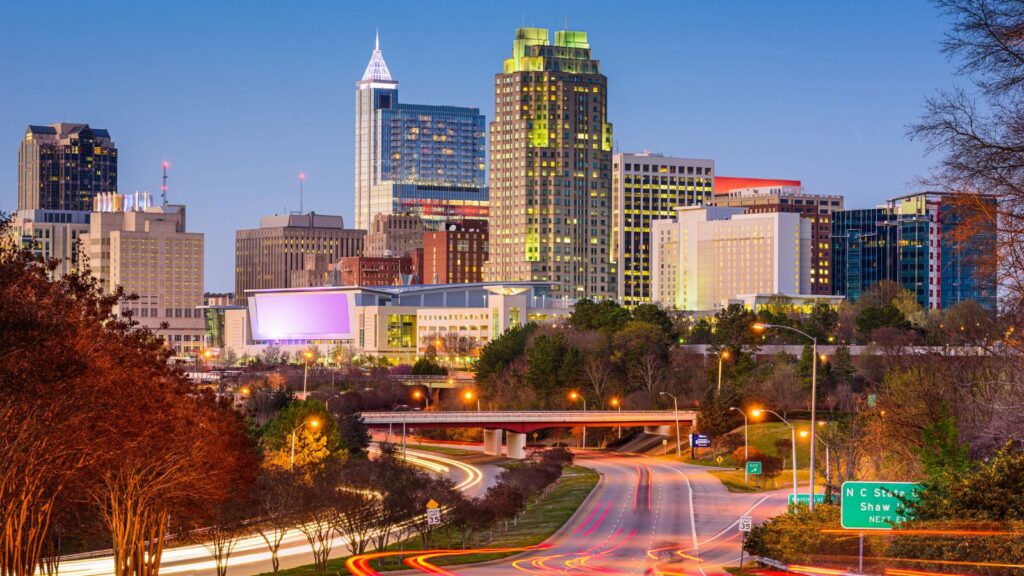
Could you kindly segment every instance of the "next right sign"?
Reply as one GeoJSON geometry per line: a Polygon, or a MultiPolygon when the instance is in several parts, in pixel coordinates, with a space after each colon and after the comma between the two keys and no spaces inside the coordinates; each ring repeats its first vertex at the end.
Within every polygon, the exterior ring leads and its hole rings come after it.
{"type": "Polygon", "coordinates": [[[903,502],[899,498],[915,499],[920,487],[919,483],[901,482],[846,481],[841,488],[841,524],[844,529],[867,530],[893,530],[893,523],[899,523],[907,519],[905,514],[903,502]]]}

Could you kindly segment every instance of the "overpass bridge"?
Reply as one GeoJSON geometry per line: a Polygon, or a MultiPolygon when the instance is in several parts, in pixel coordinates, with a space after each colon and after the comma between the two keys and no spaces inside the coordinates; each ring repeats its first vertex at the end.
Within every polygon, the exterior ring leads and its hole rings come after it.
{"type": "Polygon", "coordinates": [[[484,453],[501,455],[503,433],[507,435],[507,453],[510,458],[524,458],[527,433],[540,429],[562,427],[599,427],[644,426],[647,433],[667,433],[668,426],[674,426],[678,418],[679,426],[691,426],[696,420],[696,412],[690,411],[654,410],[574,411],[439,411],[363,412],[362,417],[369,428],[390,428],[394,426],[417,429],[434,428],[484,428],[484,453]]]}

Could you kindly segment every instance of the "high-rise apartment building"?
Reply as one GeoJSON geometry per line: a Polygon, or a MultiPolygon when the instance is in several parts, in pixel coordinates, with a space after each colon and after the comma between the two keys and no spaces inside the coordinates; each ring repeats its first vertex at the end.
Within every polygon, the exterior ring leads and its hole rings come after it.
{"type": "Polygon", "coordinates": [[[57,123],[49,126],[29,126],[21,143],[19,153],[18,210],[31,210],[88,211],[92,209],[94,195],[101,193],[117,192],[117,150],[107,130],[92,128],[87,124],[57,123]]]}
{"type": "Polygon", "coordinates": [[[56,278],[78,268],[79,262],[79,239],[82,234],[88,232],[90,213],[81,211],[51,210],[18,210],[12,220],[11,235],[19,245],[46,259],[58,259],[59,263],[52,273],[56,278]]]}
{"type": "Polygon", "coordinates": [[[442,231],[427,232],[423,239],[422,284],[444,284],[475,283],[483,281],[483,268],[488,259],[488,222],[480,220],[468,220],[459,222],[449,222],[442,231]]]}
{"type": "Polygon", "coordinates": [[[620,153],[613,156],[613,174],[614,186],[612,220],[611,253],[615,274],[617,299],[624,305],[633,306],[651,301],[650,271],[651,237],[651,221],[672,218],[677,207],[705,205],[713,193],[714,161],[670,157],[645,152],[637,154],[620,153]]]}
{"type": "Polygon", "coordinates": [[[674,220],[658,220],[652,223],[652,299],[663,306],[681,310],[708,311],[724,307],[730,301],[753,295],[777,294],[794,296],[810,294],[811,227],[808,221],[797,214],[782,213],[748,214],[741,208],[707,207],[687,207],[678,209],[674,220]]]}
{"type": "Polygon", "coordinates": [[[884,206],[868,209],[840,211],[832,216],[832,255],[835,280],[832,292],[856,301],[867,289],[884,279],[896,282],[914,294],[919,304],[926,309],[943,309],[965,300],[974,300],[988,310],[995,311],[997,306],[997,278],[988,265],[996,254],[996,231],[994,221],[986,231],[971,214],[975,209],[957,202],[951,195],[925,192],[890,199],[884,206]],[[956,234],[955,229],[968,219],[974,227],[969,235],[956,234]]]}
{"type": "Polygon", "coordinates": [[[503,72],[495,76],[495,118],[490,127],[490,183],[491,205],[489,259],[484,271],[487,281],[538,281],[550,283],[553,297],[606,299],[614,297],[614,276],[611,269],[612,147],[612,128],[607,115],[607,79],[600,71],[599,61],[593,59],[586,32],[564,30],[555,32],[553,45],[547,29],[522,27],[516,31],[511,58],[505,59],[503,72]]]}
{"type": "Polygon", "coordinates": [[[95,211],[90,215],[89,230],[80,236],[82,257],[88,258],[91,273],[99,279],[104,291],[109,292],[121,285],[127,294],[138,294],[138,299],[123,304],[143,326],[150,328],[181,356],[195,356],[203,347],[205,327],[202,311],[198,307],[203,305],[204,234],[186,231],[186,208],[180,204],[140,209],[95,211]]]}
{"type": "Polygon", "coordinates": [[[485,179],[485,120],[477,108],[407,104],[399,102],[398,82],[393,80],[377,42],[363,77],[356,83],[355,130],[355,215],[357,228],[368,230],[376,214],[417,214],[433,228],[450,218],[488,217],[488,196],[485,179]]]}
{"type": "Polygon", "coordinates": [[[305,269],[306,255],[325,254],[327,262],[336,262],[342,258],[361,255],[366,234],[366,230],[346,229],[341,216],[321,215],[310,212],[305,214],[290,214],[261,217],[259,228],[236,231],[236,273],[235,287],[236,303],[244,306],[246,302],[246,290],[259,289],[278,289],[291,287],[291,272],[305,269]]]}
{"type": "Polygon", "coordinates": [[[716,193],[709,203],[719,206],[742,207],[749,213],[769,213],[776,212],[799,213],[810,223],[812,236],[811,273],[811,294],[820,295],[832,295],[831,238],[832,232],[831,227],[832,213],[843,210],[844,200],[842,196],[805,194],[801,186],[781,186],[734,188],[723,194],[716,193]]]}
{"type": "Polygon", "coordinates": [[[364,255],[374,257],[404,256],[423,245],[424,229],[423,221],[419,216],[408,214],[376,214],[373,218],[371,228],[366,237],[364,255]]]}

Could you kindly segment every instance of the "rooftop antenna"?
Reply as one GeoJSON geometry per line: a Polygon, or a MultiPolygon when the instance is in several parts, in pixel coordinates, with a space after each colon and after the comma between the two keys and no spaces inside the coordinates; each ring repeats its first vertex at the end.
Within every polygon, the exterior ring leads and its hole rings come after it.
{"type": "Polygon", "coordinates": [[[162,175],[161,196],[162,202],[162,206],[167,206],[168,204],[167,191],[168,193],[168,175],[169,161],[162,161],[162,168],[163,172],[162,175]]]}
{"type": "Polygon", "coordinates": [[[304,205],[303,201],[304,195],[304,188],[303,186],[305,177],[304,172],[300,172],[298,176],[299,180],[300,203],[300,207],[299,214],[304,213],[304,208],[303,210],[304,205]]]}

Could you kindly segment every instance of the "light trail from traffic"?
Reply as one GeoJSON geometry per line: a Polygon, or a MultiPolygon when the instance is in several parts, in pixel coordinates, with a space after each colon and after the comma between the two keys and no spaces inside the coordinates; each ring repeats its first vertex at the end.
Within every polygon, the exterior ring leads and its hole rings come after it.
{"type": "MultiPolygon", "coordinates": [[[[160,570],[161,574],[174,574],[204,572],[215,572],[216,564],[208,550],[201,544],[192,544],[167,549],[163,552],[160,570]]],[[[440,474],[448,474],[452,468],[460,470],[466,476],[456,485],[456,489],[464,491],[474,488],[483,482],[483,473],[476,467],[441,455],[409,452],[406,459],[409,464],[440,474]]],[[[261,536],[254,534],[243,538],[239,541],[231,558],[230,565],[232,569],[262,562],[269,563],[272,556],[261,536]]],[[[111,576],[115,573],[113,555],[92,558],[71,559],[60,562],[60,572],[74,576],[111,576]]],[[[281,559],[310,554],[309,544],[296,527],[283,540],[278,555],[281,559]]],[[[348,544],[347,538],[335,536],[332,547],[348,544]]]]}

